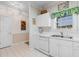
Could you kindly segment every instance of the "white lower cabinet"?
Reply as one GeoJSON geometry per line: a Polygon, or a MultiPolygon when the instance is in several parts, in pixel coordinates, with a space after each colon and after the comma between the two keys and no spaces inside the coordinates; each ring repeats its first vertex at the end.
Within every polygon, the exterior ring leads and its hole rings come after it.
{"type": "Polygon", "coordinates": [[[47,54],[49,53],[49,38],[41,37],[39,39],[39,50],[42,51],[47,54]]]}
{"type": "Polygon", "coordinates": [[[29,46],[33,48],[37,48],[38,50],[39,46],[39,38],[38,34],[32,34],[31,36],[30,34],[29,46]]]}
{"type": "Polygon", "coordinates": [[[50,54],[51,56],[55,56],[58,57],[56,56],[61,57],[71,57],[72,55],[72,42],[70,41],[66,41],[61,39],[55,38],[57,39],[50,39],[50,54]]]}
{"type": "Polygon", "coordinates": [[[34,46],[35,48],[39,48],[39,36],[40,35],[36,34],[34,36],[35,39],[34,43],[35,45],[34,46]]]}
{"type": "Polygon", "coordinates": [[[51,39],[45,38],[40,38],[38,42],[39,42],[38,45],[39,43],[38,47],[40,47],[38,49],[43,52],[52,56],[57,57],[79,57],[79,43],[78,42],[70,41],[66,39],[56,38],[49,38],[51,39]]]}
{"type": "Polygon", "coordinates": [[[50,39],[50,55],[53,56],[59,56],[58,53],[58,41],[55,39],[50,39]]]}
{"type": "Polygon", "coordinates": [[[73,44],[72,55],[74,57],[79,57],[79,43],[73,42],[73,44]]]}
{"type": "Polygon", "coordinates": [[[72,42],[69,41],[59,40],[58,49],[59,53],[58,51],[59,57],[71,57],[72,55],[72,42]]]}

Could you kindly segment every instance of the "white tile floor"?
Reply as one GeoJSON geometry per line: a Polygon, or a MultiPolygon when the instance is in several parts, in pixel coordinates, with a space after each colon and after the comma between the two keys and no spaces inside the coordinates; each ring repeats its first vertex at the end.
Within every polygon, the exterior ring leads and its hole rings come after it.
{"type": "Polygon", "coordinates": [[[18,43],[20,44],[15,44],[11,47],[7,47],[7,48],[0,49],[0,57],[47,57],[47,56],[36,50],[34,50],[28,47],[28,45],[23,43],[18,43]]]}

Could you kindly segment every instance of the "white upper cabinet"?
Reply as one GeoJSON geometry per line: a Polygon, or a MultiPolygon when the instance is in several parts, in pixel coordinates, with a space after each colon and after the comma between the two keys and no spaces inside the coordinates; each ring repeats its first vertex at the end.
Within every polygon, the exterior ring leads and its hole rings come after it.
{"type": "Polygon", "coordinates": [[[49,13],[45,13],[45,14],[40,15],[36,17],[36,23],[38,27],[51,26],[51,19],[49,13]]]}

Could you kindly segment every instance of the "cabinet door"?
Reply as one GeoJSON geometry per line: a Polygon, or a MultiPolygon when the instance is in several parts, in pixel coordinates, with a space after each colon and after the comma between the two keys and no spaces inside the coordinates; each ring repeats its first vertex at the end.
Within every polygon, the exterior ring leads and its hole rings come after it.
{"type": "Polygon", "coordinates": [[[51,20],[49,14],[50,13],[47,13],[37,16],[36,20],[37,26],[50,26],[51,22],[50,24],[51,20]]]}
{"type": "Polygon", "coordinates": [[[57,39],[53,38],[51,39],[50,40],[50,55],[53,56],[58,56],[58,43],[57,39]]]}
{"type": "Polygon", "coordinates": [[[73,54],[72,52],[73,57],[79,57],[79,43],[73,42],[73,46],[72,50],[73,54]]]}
{"type": "Polygon", "coordinates": [[[11,34],[3,33],[1,33],[1,37],[0,44],[1,42],[0,48],[7,47],[12,45],[12,39],[11,41],[12,37],[11,39],[11,34]]]}
{"type": "Polygon", "coordinates": [[[36,25],[39,26],[39,23],[41,27],[40,21],[42,24],[41,18],[42,17],[38,16],[36,18],[36,25]]]}
{"type": "Polygon", "coordinates": [[[12,40],[13,42],[12,37],[12,33],[11,35],[12,28],[11,30],[12,26],[12,18],[8,16],[1,16],[0,23],[1,27],[0,25],[0,37],[1,35],[0,41],[1,43],[0,48],[7,47],[7,46],[11,46],[12,44],[12,40]]]}
{"type": "Polygon", "coordinates": [[[48,47],[49,49],[48,45],[49,43],[48,42],[48,38],[40,38],[39,41],[40,45],[39,43],[39,49],[44,50],[42,51],[48,52],[48,47]]]}
{"type": "Polygon", "coordinates": [[[38,34],[34,34],[30,35],[31,40],[30,38],[29,42],[30,40],[29,44],[30,42],[30,47],[34,48],[38,48],[39,46],[39,38],[38,34]]]}
{"type": "Polygon", "coordinates": [[[59,53],[58,51],[59,55],[59,57],[71,57],[72,55],[72,42],[69,41],[59,40],[58,49],[59,53]]]}
{"type": "Polygon", "coordinates": [[[36,34],[32,37],[34,37],[33,41],[34,39],[34,48],[37,48],[38,50],[39,46],[39,36],[40,35],[36,34]]]}

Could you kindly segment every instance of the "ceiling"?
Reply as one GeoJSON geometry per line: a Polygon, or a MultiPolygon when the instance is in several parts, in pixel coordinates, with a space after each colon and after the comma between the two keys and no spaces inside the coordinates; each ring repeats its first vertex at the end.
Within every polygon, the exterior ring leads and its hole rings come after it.
{"type": "Polygon", "coordinates": [[[33,7],[40,8],[45,6],[49,4],[55,4],[56,1],[34,1],[36,2],[32,2],[33,7]]]}
{"type": "Polygon", "coordinates": [[[31,3],[31,6],[35,8],[39,8],[38,9],[43,7],[49,4],[55,4],[57,2],[55,1],[0,1],[0,4],[6,5],[7,6],[14,7],[22,11],[27,12],[28,12],[29,8],[28,5],[29,7],[29,3],[31,3]]]}

